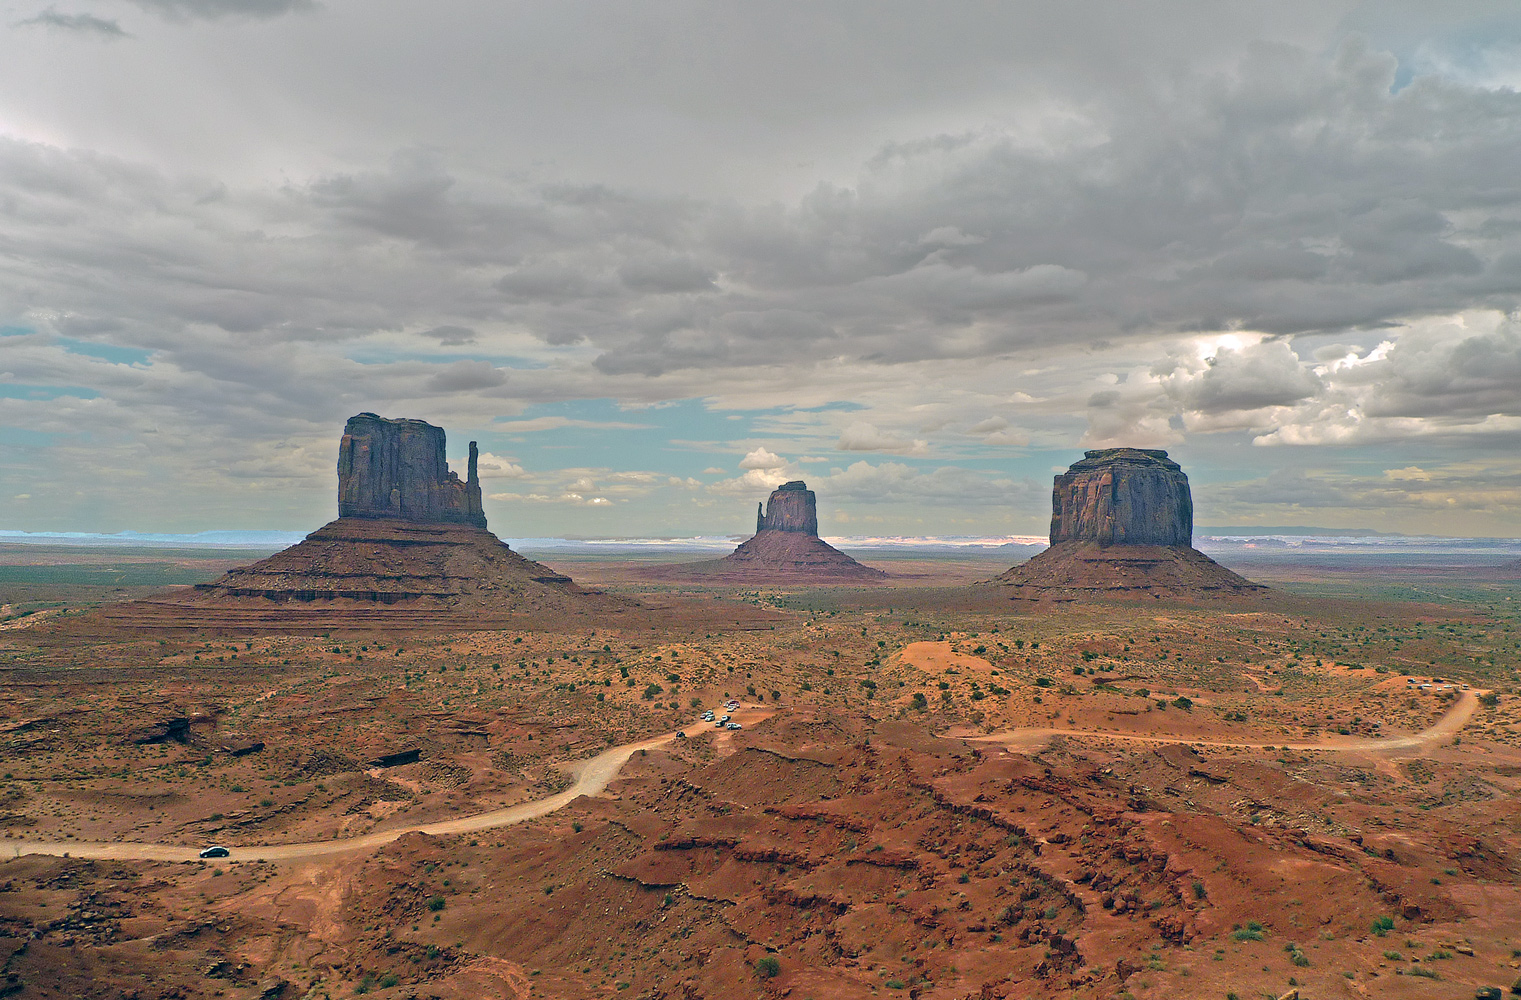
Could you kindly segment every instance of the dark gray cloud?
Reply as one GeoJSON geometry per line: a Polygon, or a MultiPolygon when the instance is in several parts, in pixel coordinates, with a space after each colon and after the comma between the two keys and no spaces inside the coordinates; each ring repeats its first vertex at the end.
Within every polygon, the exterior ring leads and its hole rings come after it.
{"type": "Polygon", "coordinates": [[[317,5],[311,0],[130,0],[141,8],[177,20],[217,20],[231,18],[269,19],[294,12],[314,9],[317,5]]]}
{"type": "Polygon", "coordinates": [[[64,32],[110,40],[124,39],[130,37],[116,20],[99,17],[88,13],[70,14],[58,12],[51,7],[29,18],[16,23],[18,27],[44,27],[64,32]]]}
{"type": "Polygon", "coordinates": [[[1138,5],[1039,3],[926,12],[917,5],[821,3],[783,19],[770,5],[501,5],[326,4],[312,17],[280,17],[312,6],[283,0],[138,0],[133,45],[83,47],[67,36],[103,28],[33,19],[60,32],[0,32],[0,88],[9,98],[0,145],[0,328],[0,426],[47,436],[96,426],[111,455],[80,446],[77,462],[121,470],[191,459],[184,437],[224,435],[240,476],[278,469],[315,484],[331,471],[318,443],[348,413],[382,405],[479,423],[539,404],[605,397],[634,407],[702,397],[718,405],[800,408],[769,424],[787,437],[745,443],[840,461],[860,452],[987,461],[1015,450],[1101,441],[1177,445],[1204,438],[1335,447],[1424,439],[1478,451],[1515,438],[1521,359],[1513,316],[1521,302],[1521,100],[1494,45],[1458,41],[1505,11],[1388,14],[1356,3],[1221,4],[1205,19],[1193,3],[1138,5]]]}

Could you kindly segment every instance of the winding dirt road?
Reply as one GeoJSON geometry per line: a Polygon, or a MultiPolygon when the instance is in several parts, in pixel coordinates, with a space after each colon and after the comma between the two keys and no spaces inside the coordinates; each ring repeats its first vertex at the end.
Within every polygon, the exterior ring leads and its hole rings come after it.
{"type": "MultiPolygon", "coordinates": [[[[293,861],[373,849],[414,831],[438,836],[469,833],[511,825],[548,815],[580,796],[593,796],[603,791],[636,752],[661,746],[675,739],[675,732],[612,748],[575,766],[573,784],[563,791],[544,798],[470,816],[373,833],[348,839],[262,846],[232,847],[228,861],[293,861]]],[[[121,842],[50,842],[0,839],[0,858],[32,854],[110,860],[197,861],[199,848],[174,845],[121,842]]]]}
{"type": "MultiPolygon", "coordinates": [[[[385,845],[408,833],[448,835],[476,832],[516,824],[553,813],[580,796],[600,794],[637,751],[661,746],[675,739],[675,732],[612,748],[575,766],[573,784],[563,791],[541,799],[471,816],[378,832],[348,839],[230,848],[230,861],[297,861],[371,849],[385,845]]],[[[1292,750],[1359,751],[1420,750],[1454,737],[1476,713],[1483,690],[1464,691],[1458,702],[1430,727],[1417,734],[1383,739],[1332,738],[1308,743],[1257,743],[1203,740],[1181,736],[1148,736],[1097,731],[1053,728],[1024,728],[982,736],[945,734],[952,738],[1022,747],[1041,745],[1055,735],[1151,744],[1178,744],[1243,749],[1275,748],[1292,750]]],[[[198,848],[175,845],[122,842],[60,842],[0,840],[0,858],[32,854],[110,860],[197,861],[198,848]]]]}
{"type": "Polygon", "coordinates": [[[1479,697],[1489,692],[1480,688],[1462,693],[1457,703],[1427,729],[1412,735],[1376,739],[1331,737],[1312,742],[1280,742],[1270,743],[1219,741],[1172,735],[1144,735],[1088,730],[1053,728],[1022,728],[981,736],[945,734],[949,737],[978,742],[989,742],[1024,748],[1041,744],[1056,736],[1073,737],[1148,744],[1186,744],[1196,746],[1242,749],[1261,749],[1268,748],[1302,751],[1360,751],[1419,750],[1451,739],[1466,725],[1479,707],[1479,697]]]}

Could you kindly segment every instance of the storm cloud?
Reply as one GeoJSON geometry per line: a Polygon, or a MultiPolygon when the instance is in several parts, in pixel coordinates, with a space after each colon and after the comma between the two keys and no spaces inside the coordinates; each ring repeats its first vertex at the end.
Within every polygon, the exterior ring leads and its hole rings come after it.
{"type": "MultiPolygon", "coordinates": [[[[1505,17],[1502,7],[1444,14],[1306,5],[1294,18],[1222,4],[1212,20],[1157,4],[1149,18],[1116,6],[1103,25],[1082,4],[930,18],[909,8],[822,4],[791,21],[762,6],[724,15],[684,4],[441,10],[431,23],[399,7],[286,0],[139,0],[19,13],[0,37],[0,87],[33,75],[0,119],[0,417],[14,435],[6,475],[73,494],[80,484],[65,471],[155,469],[158,484],[189,476],[188,451],[165,442],[217,437],[228,460],[201,483],[213,514],[217,477],[253,477],[275,501],[270,518],[316,509],[327,473],[323,442],[357,409],[403,410],[465,428],[604,399],[627,409],[699,400],[709,411],[771,411],[748,432],[679,446],[711,452],[682,482],[726,454],[822,455],[840,463],[838,486],[892,470],[906,512],[926,503],[892,464],[861,467],[850,453],[880,452],[929,482],[955,483],[966,504],[999,493],[1027,496],[989,461],[1032,459],[1019,483],[1041,480],[1048,464],[1033,458],[1097,443],[1157,444],[1208,456],[1228,441],[1275,447],[1262,452],[1460,440],[1471,455],[1511,446],[1521,420],[1521,100],[1502,64],[1455,40],[1477,19],[1505,17]],[[95,72],[123,81],[110,109],[91,111],[65,99],[95,72]],[[227,88],[197,46],[219,31],[248,45],[220,69],[244,84],[227,88]],[[426,74],[361,65],[412,44],[426,74]],[[476,81],[485,37],[505,48],[476,81]],[[30,51],[40,38],[53,48],[45,65],[30,51]]],[[[5,509],[19,525],[39,516],[29,498],[5,509]]]]}

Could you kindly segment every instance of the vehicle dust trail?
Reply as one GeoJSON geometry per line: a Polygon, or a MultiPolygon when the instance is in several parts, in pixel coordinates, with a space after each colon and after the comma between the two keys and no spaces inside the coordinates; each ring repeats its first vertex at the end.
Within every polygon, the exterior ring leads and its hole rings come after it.
{"type": "MultiPolygon", "coordinates": [[[[579,796],[595,796],[604,790],[636,752],[661,746],[677,738],[674,732],[610,749],[575,766],[575,780],[566,790],[547,797],[476,815],[384,831],[340,840],[230,848],[230,861],[285,861],[307,859],[376,848],[411,833],[446,835],[476,832],[537,819],[560,809],[579,796]]],[[[199,848],[165,844],[0,840],[0,857],[16,857],[28,853],[105,860],[197,861],[199,848]]]]}
{"type": "Polygon", "coordinates": [[[1479,706],[1479,697],[1487,693],[1483,688],[1464,692],[1457,703],[1431,726],[1417,734],[1383,739],[1329,739],[1313,742],[1279,742],[1269,743],[1222,741],[1171,735],[1145,735],[1089,730],[1028,727],[980,736],[958,736],[947,733],[946,737],[978,742],[994,742],[1010,747],[1031,748],[1057,736],[1151,744],[1173,744],[1236,749],[1276,749],[1302,751],[1356,751],[1421,750],[1455,736],[1469,721],[1479,706]]]}

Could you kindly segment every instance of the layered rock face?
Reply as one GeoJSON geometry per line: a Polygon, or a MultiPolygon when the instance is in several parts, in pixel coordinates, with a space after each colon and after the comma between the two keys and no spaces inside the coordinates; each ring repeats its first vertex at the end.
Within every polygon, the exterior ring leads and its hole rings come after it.
{"type": "Polygon", "coordinates": [[[1073,600],[1086,595],[1177,597],[1244,594],[1265,589],[1220,566],[1191,546],[1193,507],[1187,476],[1162,450],[1117,448],[1086,452],[1083,458],[1054,480],[1049,549],[991,581],[1011,588],[1014,600],[1073,600]]]}
{"type": "Polygon", "coordinates": [[[447,466],[445,430],[416,419],[386,419],[372,413],[361,413],[348,420],[340,443],[338,463],[338,502],[340,518],[392,518],[419,523],[455,523],[486,527],[477,472],[477,445],[471,441],[467,481],[462,482],[447,466]]]}
{"type": "Polygon", "coordinates": [[[802,480],[786,483],[772,492],[766,503],[758,508],[756,534],[723,559],[653,568],[642,574],[656,579],[687,580],[717,583],[774,583],[779,584],[877,582],[886,579],[887,573],[865,566],[819,539],[816,496],[802,480]]]}
{"type": "Polygon", "coordinates": [[[1192,543],[1193,509],[1188,481],[1180,466],[1162,450],[1117,448],[1085,452],[1085,457],[1054,479],[1050,540],[1053,545],[1069,541],[1089,541],[1104,545],[1114,544],[1188,546],[1192,543]]]}
{"type": "Polygon", "coordinates": [[[764,508],[758,505],[756,533],[769,530],[797,532],[817,537],[818,533],[818,524],[815,493],[807,489],[804,481],[791,481],[777,488],[770,496],[764,508]]]}

